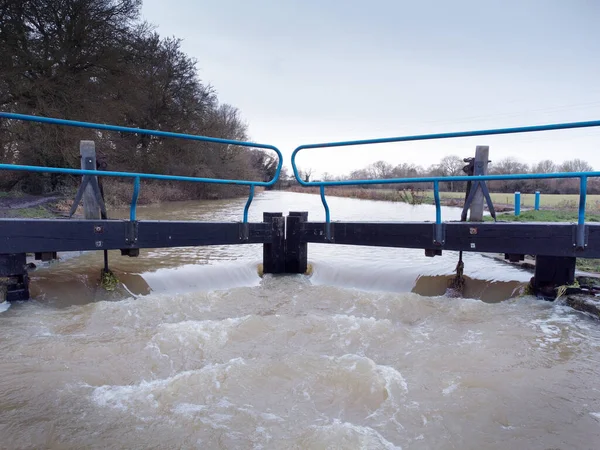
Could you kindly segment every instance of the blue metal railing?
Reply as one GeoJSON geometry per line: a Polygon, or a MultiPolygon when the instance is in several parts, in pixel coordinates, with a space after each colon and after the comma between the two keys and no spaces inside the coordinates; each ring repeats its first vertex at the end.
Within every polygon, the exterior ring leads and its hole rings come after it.
{"type": "MultiPolygon", "coordinates": [[[[436,211],[436,224],[441,225],[441,205],[439,191],[439,182],[473,181],[473,177],[469,176],[398,178],[330,181],[317,181],[309,182],[302,180],[296,162],[296,156],[301,150],[377,144],[444,139],[535,132],[594,127],[600,127],[600,121],[587,121],[583,122],[564,123],[510,128],[417,135],[337,142],[302,145],[296,148],[292,154],[291,162],[295,178],[303,186],[319,186],[321,199],[325,209],[326,217],[326,230],[327,238],[330,239],[330,213],[325,196],[325,187],[331,186],[421,183],[433,183],[434,200],[436,211]]],[[[584,236],[585,211],[588,177],[600,177],[600,172],[563,172],[561,173],[493,175],[480,175],[476,178],[483,181],[497,180],[543,179],[560,178],[580,178],[580,198],[578,214],[578,246],[583,246],[584,236]]]]}
{"type": "Polygon", "coordinates": [[[275,174],[271,180],[264,182],[244,180],[235,180],[169,175],[107,171],[103,171],[63,168],[6,164],[0,164],[0,170],[8,170],[81,175],[109,176],[113,177],[134,178],[134,190],[130,210],[130,220],[136,220],[136,211],[141,179],[149,179],[192,182],[215,184],[228,184],[249,186],[250,190],[248,200],[245,205],[243,215],[243,223],[247,223],[249,209],[254,196],[255,186],[261,186],[266,187],[274,185],[279,178],[283,162],[283,157],[279,149],[271,145],[254,143],[179,133],[94,123],[10,113],[0,111],[0,118],[23,121],[28,121],[48,124],[130,133],[190,140],[271,150],[277,154],[278,162],[275,174]]]}

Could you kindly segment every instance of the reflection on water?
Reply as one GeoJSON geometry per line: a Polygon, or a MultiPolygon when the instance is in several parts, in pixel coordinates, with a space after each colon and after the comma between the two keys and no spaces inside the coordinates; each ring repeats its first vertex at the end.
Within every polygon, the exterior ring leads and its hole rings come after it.
{"type": "MultiPolygon", "coordinates": [[[[558,304],[515,296],[531,274],[473,253],[465,256],[466,298],[450,299],[441,296],[458,258],[452,251],[431,259],[418,250],[309,245],[309,258],[314,267],[313,276],[257,276],[256,268],[263,252],[260,245],[144,250],[138,259],[111,253],[111,265],[124,286],[111,294],[98,288],[102,253],[66,254],[59,262],[41,265],[32,275],[32,301],[16,304],[0,315],[0,441],[3,448],[86,448],[349,449],[438,448],[593,449],[600,442],[599,331],[595,321],[558,304]]],[[[433,207],[331,198],[332,220],[433,220],[433,207]]],[[[245,199],[219,202],[194,202],[139,208],[140,219],[238,221],[245,199]]],[[[311,220],[324,220],[319,196],[269,192],[258,195],[251,209],[251,221],[261,220],[263,211],[307,210],[311,220]]],[[[445,219],[458,219],[459,210],[444,209],[445,219]]]]}

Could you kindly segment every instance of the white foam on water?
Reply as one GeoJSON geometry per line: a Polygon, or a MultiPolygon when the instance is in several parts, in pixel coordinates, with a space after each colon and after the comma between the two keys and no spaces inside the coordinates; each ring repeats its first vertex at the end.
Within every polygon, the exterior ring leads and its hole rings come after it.
{"type": "Polygon", "coordinates": [[[201,265],[193,264],[185,265],[175,268],[162,268],[152,272],[141,273],[141,275],[149,286],[152,291],[158,293],[173,293],[177,294],[201,291],[207,291],[224,290],[239,287],[247,287],[258,286],[261,280],[257,271],[257,264],[250,262],[241,263],[220,261],[218,265],[201,265]]]}
{"type": "Polygon", "coordinates": [[[347,422],[343,422],[335,418],[331,424],[311,427],[312,436],[305,439],[305,443],[309,445],[315,444],[320,448],[353,448],[369,450],[381,449],[386,450],[402,450],[402,446],[398,446],[387,440],[377,431],[370,427],[357,425],[347,422]]]}
{"type": "Polygon", "coordinates": [[[388,264],[365,268],[365,261],[360,261],[357,263],[350,260],[345,260],[343,267],[327,262],[320,262],[312,261],[313,269],[313,273],[310,279],[311,283],[315,285],[322,285],[342,287],[346,289],[350,288],[359,289],[364,291],[385,292],[410,292],[414,286],[416,281],[420,274],[417,270],[412,270],[408,267],[402,271],[400,276],[397,267],[392,267],[388,264]]]}
{"type": "Polygon", "coordinates": [[[600,422],[600,412],[590,412],[590,415],[600,422]]]}
{"type": "Polygon", "coordinates": [[[554,304],[552,309],[544,311],[545,317],[533,319],[529,323],[536,329],[541,331],[541,335],[536,339],[540,347],[543,348],[560,343],[573,343],[587,337],[580,334],[579,330],[589,330],[589,328],[578,316],[572,309],[559,304],[554,304]]]}
{"type": "Polygon", "coordinates": [[[459,386],[459,383],[452,383],[452,384],[442,390],[443,395],[447,396],[454,392],[459,386]]]}
{"type": "Polygon", "coordinates": [[[6,311],[10,308],[11,305],[10,302],[6,301],[0,303],[0,313],[2,313],[6,311]]]}
{"type": "MultiPolygon", "coordinates": [[[[403,395],[408,394],[408,386],[406,381],[400,372],[394,368],[389,366],[377,364],[370,358],[353,354],[347,354],[340,357],[333,357],[325,356],[325,358],[332,362],[334,366],[349,372],[360,371],[366,370],[372,373],[371,378],[376,382],[382,380],[385,387],[390,397],[393,397],[394,393],[399,393],[403,395]]],[[[372,392],[376,386],[372,386],[372,392]]]]}
{"type": "MultiPolygon", "coordinates": [[[[218,390],[220,386],[219,375],[225,375],[232,367],[245,365],[245,361],[241,358],[236,358],[222,364],[208,364],[200,369],[181,372],[169,378],[147,381],[143,381],[135,385],[106,385],[94,388],[91,395],[91,400],[98,406],[127,411],[131,406],[135,410],[140,404],[155,409],[161,406],[155,397],[156,393],[171,395],[177,395],[177,384],[181,381],[188,383],[190,378],[199,376],[201,379],[197,382],[204,383],[212,381],[214,387],[218,390]],[[176,392],[167,392],[171,390],[176,392]]],[[[229,406],[222,403],[217,406],[229,406]]],[[[221,402],[227,401],[222,398],[221,402]]]]}
{"type": "Polygon", "coordinates": [[[195,414],[206,411],[209,407],[207,405],[203,405],[186,403],[182,403],[177,405],[173,410],[174,413],[184,415],[192,418],[195,414]]]}
{"type": "Polygon", "coordinates": [[[158,339],[167,339],[171,340],[175,338],[183,344],[193,341],[194,345],[198,345],[197,338],[199,337],[203,340],[212,344],[223,345],[227,342],[230,330],[254,316],[249,315],[241,317],[223,319],[221,320],[209,320],[195,321],[191,320],[174,323],[159,324],[157,336],[158,339]]]}
{"type": "Polygon", "coordinates": [[[263,420],[272,421],[282,422],[283,420],[282,418],[272,413],[260,413],[260,416],[263,420]]]}

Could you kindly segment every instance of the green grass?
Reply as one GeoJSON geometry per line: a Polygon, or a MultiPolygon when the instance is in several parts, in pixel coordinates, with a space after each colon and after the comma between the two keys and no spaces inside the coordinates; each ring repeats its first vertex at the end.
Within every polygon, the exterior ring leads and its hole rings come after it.
{"type": "MultiPolygon", "coordinates": [[[[540,197],[540,206],[542,209],[549,208],[572,209],[577,209],[579,202],[579,194],[546,194],[542,193],[540,197]]],[[[395,189],[383,188],[371,188],[367,189],[355,188],[351,190],[359,193],[354,197],[359,198],[376,200],[399,201],[399,195],[395,189]]],[[[493,204],[514,206],[514,193],[490,193],[493,204]]],[[[533,208],[535,201],[535,194],[531,193],[521,193],[521,208],[533,208]]],[[[600,211],[600,195],[587,195],[587,209],[594,210],[600,211]]],[[[465,192],[439,192],[442,199],[453,199],[464,200],[465,192]]],[[[429,190],[422,193],[424,197],[423,203],[428,204],[433,204],[433,191],[429,190]]],[[[355,196],[348,193],[343,196],[355,196]]]]}
{"type": "MultiPolygon", "coordinates": [[[[558,207],[567,208],[577,208],[579,201],[579,194],[546,194],[542,193],[540,197],[540,208],[554,208],[558,207]]],[[[514,205],[514,193],[491,193],[490,195],[493,203],[510,205],[514,205]]],[[[521,193],[521,206],[527,208],[529,207],[534,208],[535,194],[531,193],[521,193]]],[[[587,204],[589,208],[600,209],[600,195],[587,195],[587,204]]],[[[464,192],[440,192],[441,198],[453,198],[464,199],[464,192]]]]}
{"type": "MultiPolygon", "coordinates": [[[[538,211],[532,210],[524,211],[518,216],[515,216],[513,212],[501,214],[497,214],[497,221],[503,221],[530,222],[578,222],[578,216],[576,211],[554,210],[542,210],[538,211]]],[[[594,213],[586,213],[586,221],[591,222],[600,222],[600,214],[594,213]]],[[[494,220],[490,216],[486,216],[483,220],[488,221],[494,220]]]]}
{"type": "Polygon", "coordinates": [[[11,211],[6,215],[12,218],[24,218],[28,219],[45,218],[52,218],[56,216],[42,205],[33,207],[8,210],[11,211]]]}
{"type": "Polygon", "coordinates": [[[25,196],[25,195],[22,191],[18,190],[15,190],[11,191],[0,191],[0,198],[20,198],[25,196]]]}
{"type": "Polygon", "coordinates": [[[596,259],[577,258],[576,265],[577,269],[582,271],[596,273],[600,273],[600,260],[596,259]]]}

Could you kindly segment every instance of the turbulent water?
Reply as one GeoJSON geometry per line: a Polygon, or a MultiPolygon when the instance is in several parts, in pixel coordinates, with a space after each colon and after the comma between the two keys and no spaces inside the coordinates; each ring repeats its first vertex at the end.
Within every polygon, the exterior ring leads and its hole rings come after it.
{"type": "MultiPolygon", "coordinates": [[[[465,299],[441,297],[456,262],[456,253],[430,259],[415,250],[309,245],[309,259],[314,268],[313,276],[257,276],[262,250],[258,245],[144,251],[139,259],[111,255],[112,267],[124,284],[124,289],[110,295],[97,288],[102,256],[94,253],[62,255],[60,262],[41,266],[31,274],[33,301],[14,304],[0,315],[0,448],[49,449],[113,448],[332,449],[472,449],[495,448],[534,449],[597,449],[600,443],[600,328],[595,320],[561,305],[518,296],[519,289],[532,275],[481,255],[466,255],[465,272],[469,277],[465,299]]],[[[432,207],[330,198],[333,220],[432,220],[432,207]]],[[[217,220],[240,220],[244,200],[215,203],[188,203],[140,209],[140,218],[217,220]]],[[[262,193],[251,208],[252,220],[259,220],[263,211],[308,210],[312,220],[324,219],[318,196],[286,193],[262,193]]],[[[461,212],[446,208],[443,218],[456,219],[461,212]]]]}

